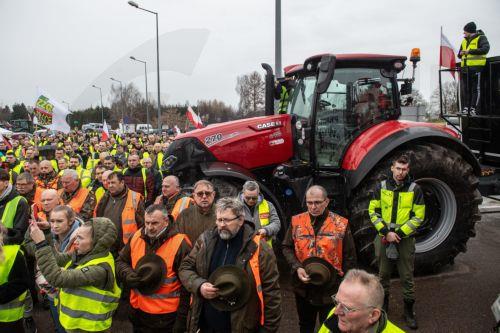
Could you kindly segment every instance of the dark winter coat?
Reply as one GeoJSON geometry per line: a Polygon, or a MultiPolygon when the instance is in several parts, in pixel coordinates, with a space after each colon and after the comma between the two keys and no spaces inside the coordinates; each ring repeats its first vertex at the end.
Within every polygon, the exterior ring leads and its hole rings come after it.
{"type": "MultiPolygon", "coordinates": [[[[272,250],[263,239],[260,243],[259,264],[261,281],[265,307],[265,321],[263,327],[259,325],[260,314],[258,297],[255,288],[255,280],[248,262],[256,250],[256,245],[253,241],[254,228],[248,224],[244,224],[242,247],[236,259],[235,265],[242,268],[249,275],[252,287],[251,297],[245,306],[231,313],[231,331],[240,333],[251,332],[274,332],[278,330],[281,317],[281,296],[279,284],[279,275],[274,254],[272,250]]],[[[204,300],[199,291],[202,284],[208,281],[210,264],[215,245],[219,236],[216,227],[204,232],[197,240],[191,252],[184,260],[181,265],[179,276],[183,284],[193,295],[193,299],[188,319],[188,332],[193,333],[197,331],[204,300]]]]}

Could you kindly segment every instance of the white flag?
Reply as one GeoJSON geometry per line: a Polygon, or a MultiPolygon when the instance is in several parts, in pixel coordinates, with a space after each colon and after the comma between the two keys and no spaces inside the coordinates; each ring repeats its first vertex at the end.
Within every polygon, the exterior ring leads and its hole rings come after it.
{"type": "Polygon", "coordinates": [[[44,126],[49,129],[53,130],[57,130],[65,133],[69,133],[70,127],[66,121],[66,116],[70,113],[66,107],[66,106],[60,103],[54,99],[50,97],[47,93],[38,88],[38,92],[34,110],[34,115],[37,119],[38,124],[44,126]]]}

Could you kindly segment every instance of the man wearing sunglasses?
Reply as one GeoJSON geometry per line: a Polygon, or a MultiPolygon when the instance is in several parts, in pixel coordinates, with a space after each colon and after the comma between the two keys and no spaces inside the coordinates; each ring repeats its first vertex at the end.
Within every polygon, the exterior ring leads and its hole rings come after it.
{"type": "Polygon", "coordinates": [[[200,180],[194,184],[193,194],[194,204],[182,211],[177,218],[176,222],[178,226],[179,232],[187,235],[193,244],[194,244],[200,235],[206,230],[210,229],[215,226],[215,220],[216,216],[215,212],[214,201],[216,192],[212,183],[207,180],[200,180]]]}
{"type": "Polygon", "coordinates": [[[244,202],[245,220],[253,222],[256,230],[259,234],[267,239],[270,246],[272,246],[272,238],[276,236],[280,230],[281,224],[280,220],[275,207],[272,203],[264,199],[260,191],[258,183],[254,181],[247,181],[243,186],[242,192],[239,196],[240,201],[244,202]]]}
{"type": "Polygon", "coordinates": [[[389,321],[386,314],[382,309],[384,294],[383,288],[377,277],[362,270],[354,269],[348,271],[339,287],[337,294],[332,296],[334,302],[334,306],[318,333],[348,332],[355,333],[367,332],[382,333],[399,333],[403,331],[389,321]]]}
{"type": "Polygon", "coordinates": [[[307,212],[293,216],[291,223],[282,244],[283,254],[291,267],[296,279],[291,279],[294,289],[299,320],[300,333],[314,333],[317,320],[321,323],[325,320],[332,307],[333,302],[330,296],[336,292],[341,278],[346,271],[356,266],[356,254],[354,241],[349,228],[348,220],[332,212],[328,208],[329,201],[326,190],[322,186],[314,185],[309,188],[306,193],[307,212]],[[326,286],[316,287],[311,283],[311,279],[302,264],[310,257],[319,257],[325,260],[332,266],[336,275],[331,278],[332,282],[326,286]]]}

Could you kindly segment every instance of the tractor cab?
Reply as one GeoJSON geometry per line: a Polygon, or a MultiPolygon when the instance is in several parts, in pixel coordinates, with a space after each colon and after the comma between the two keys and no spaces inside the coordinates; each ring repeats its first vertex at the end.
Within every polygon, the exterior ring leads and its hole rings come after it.
{"type": "MultiPolygon", "coordinates": [[[[352,62],[337,60],[333,76],[323,91],[317,92],[321,83],[313,71],[303,71],[287,73],[296,77],[296,82],[290,93],[288,108],[287,112],[292,115],[296,131],[297,157],[302,160],[312,161],[320,167],[338,168],[341,164],[341,158],[346,147],[358,133],[381,122],[398,118],[400,113],[399,100],[396,77],[397,72],[387,67],[388,61],[373,61],[370,66],[364,67],[352,62]]],[[[400,60],[398,67],[403,68],[403,59],[400,60]]],[[[352,59],[347,56],[343,59],[352,59]]]]}

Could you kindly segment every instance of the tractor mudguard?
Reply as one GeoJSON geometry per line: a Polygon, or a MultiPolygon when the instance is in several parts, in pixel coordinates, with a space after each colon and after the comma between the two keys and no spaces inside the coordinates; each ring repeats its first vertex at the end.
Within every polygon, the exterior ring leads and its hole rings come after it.
{"type": "MultiPolygon", "coordinates": [[[[394,151],[404,146],[412,145],[412,141],[421,143],[424,142],[440,145],[455,151],[463,157],[473,167],[475,175],[480,176],[481,170],[479,163],[469,148],[456,138],[449,134],[446,130],[435,125],[420,123],[394,121],[398,124],[398,128],[392,127],[392,131],[385,126],[379,128],[378,135],[373,135],[374,133],[364,136],[365,132],[361,135],[349,146],[343,160],[342,167],[346,171],[347,189],[349,192],[357,187],[361,182],[380,161],[394,151]]],[[[376,129],[377,126],[368,130],[367,132],[376,129]]],[[[386,125],[391,122],[385,122],[386,125]]]]}

